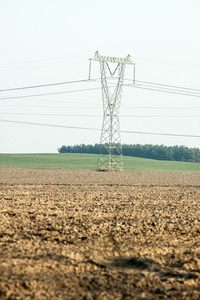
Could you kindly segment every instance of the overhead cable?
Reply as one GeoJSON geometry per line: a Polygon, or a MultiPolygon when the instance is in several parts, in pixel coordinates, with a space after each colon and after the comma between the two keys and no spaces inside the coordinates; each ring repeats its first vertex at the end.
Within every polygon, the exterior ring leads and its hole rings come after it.
{"type": "MultiPolygon", "coordinates": [[[[128,106],[130,109],[130,107],[136,109],[145,109],[167,110],[188,110],[196,110],[194,111],[200,110],[200,107],[154,107],[156,106],[152,107],[142,106],[141,107],[135,106],[128,106]]],[[[71,108],[71,106],[61,106],[53,105],[55,106],[49,105],[12,105],[0,104],[0,108],[1,107],[21,107],[25,108],[24,107],[28,108],[32,107],[37,108],[71,108]]],[[[93,105],[94,103],[76,102],[72,102],[75,104],[91,104],[93,105]]],[[[126,106],[123,108],[127,108],[126,106]]],[[[69,103],[68,101],[67,104],[69,103]]],[[[70,103],[72,103],[71,101],[70,103]]],[[[91,106],[90,107],[91,109],[91,106]]]]}
{"type": "Polygon", "coordinates": [[[168,93],[172,94],[176,94],[195,97],[200,97],[200,93],[193,92],[182,91],[162,88],[156,88],[142,84],[124,84],[124,86],[125,86],[141,89],[154,91],[168,93]]]}
{"type": "Polygon", "coordinates": [[[147,84],[156,86],[160,86],[168,88],[172,88],[176,89],[185,90],[198,91],[196,92],[200,93],[200,89],[188,88],[182,87],[180,86],[170,85],[158,83],[153,82],[143,81],[136,80],[135,82],[138,83],[147,84]]]}
{"type": "Polygon", "coordinates": [[[20,96],[6,97],[0,98],[0,101],[7,100],[18,99],[29,98],[43,96],[55,95],[62,94],[72,93],[79,92],[95,90],[102,89],[99,87],[97,88],[91,88],[85,89],[81,89],[66,91],[57,92],[45,93],[38,94],[26,95],[20,96]]]}
{"type": "MultiPolygon", "coordinates": [[[[102,88],[100,87],[95,87],[97,88],[78,89],[74,90],[57,92],[46,93],[27,95],[18,96],[6,97],[0,98],[0,101],[18,99],[29,98],[36,97],[54,95],[63,94],[81,92],[94,90],[98,90],[102,88]]],[[[155,91],[169,93],[182,95],[196,97],[200,97],[200,93],[198,94],[194,93],[190,93],[174,91],[154,88],[147,87],[144,85],[126,84],[123,85],[125,86],[132,87],[142,89],[155,91]]]]}
{"type": "Polygon", "coordinates": [[[49,124],[41,123],[28,122],[20,121],[10,120],[6,120],[0,119],[0,122],[16,123],[20,124],[35,125],[40,126],[55,127],[62,128],[79,129],[86,130],[101,131],[101,129],[93,128],[82,127],[78,127],[62,125],[49,124]]]}
{"type": "MultiPolygon", "coordinates": [[[[43,113],[33,113],[7,112],[0,112],[0,115],[15,115],[34,116],[46,116],[65,117],[102,117],[102,115],[98,115],[90,114],[91,115],[85,114],[61,114],[43,113]]],[[[200,118],[200,115],[181,115],[159,115],[161,116],[155,115],[150,115],[152,116],[146,115],[122,115],[119,117],[124,118],[200,118]]]]}
{"type": "MultiPolygon", "coordinates": [[[[168,93],[177,94],[195,97],[200,97],[200,91],[199,89],[180,87],[181,86],[170,85],[152,82],[136,80],[134,83],[126,84],[123,85],[126,86],[142,89],[155,91],[168,93]]],[[[48,87],[55,86],[71,84],[76,83],[87,82],[96,81],[100,79],[98,78],[94,78],[96,79],[86,79],[74,81],[61,82],[45,84],[29,86],[11,88],[5,89],[1,89],[0,92],[13,91],[31,89],[48,87]]],[[[11,97],[6,97],[0,98],[0,100],[18,99],[22,98],[26,98],[42,96],[61,94],[66,93],[79,92],[91,90],[96,89],[100,89],[100,87],[98,88],[80,89],[69,91],[60,92],[44,93],[39,94],[15,96],[11,97]]],[[[130,79],[125,79],[125,81],[133,81],[130,79]]],[[[110,78],[114,79],[118,78],[112,77],[110,78]]],[[[108,80],[110,79],[109,77],[108,80]]]]}
{"type": "Polygon", "coordinates": [[[171,85],[159,83],[146,81],[136,80],[134,80],[134,83],[133,83],[133,79],[123,79],[126,81],[131,81],[133,84],[141,83],[142,84],[154,86],[158,86],[167,88],[174,89],[186,90],[195,91],[199,93],[200,93],[200,89],[189,88],[187,87],[188,88],[181,86],[171,85]]]}
{"type": "Polygon", "coordinates": [[[84,80],[69,81],[65,82],[61,82],[45,84],[29,86],[19,87],[5,89],[1,89],[0,92],[10,91],[19,90],[32,89],[36,88],[40,88],[54,86],[70,84],[84,82],[90,81],[94,81],[97,79],[88,80],[90,79],[82,79],[84,80]]]}
{"type": "MultiPolygon", "coordinates": [[[[82,127],[72,126],[61,125],[51,124],[39,123],[29,122],[10,120],[0,119],[0,122],[14,123],[31,125],[42,126],[52,127],[63,128],[75,129],[82,130],[100,131],[101,131],[101,129],[95,128],[82,127]]],[[[159,133],[141,132],[129,131],[121,130],[122,133],[140,134],[148,135],[152,135],[169,136],[183,137],[200,138],[200,136],[196,135],[177,134],[165,133],[159,133]]]]}

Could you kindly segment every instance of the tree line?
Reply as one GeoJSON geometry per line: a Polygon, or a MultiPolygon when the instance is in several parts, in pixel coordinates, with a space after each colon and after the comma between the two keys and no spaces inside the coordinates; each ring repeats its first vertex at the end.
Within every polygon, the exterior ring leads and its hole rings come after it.
{"type": "MultiPolygon", "coordinates": [[[[189,162],[193,162],[200,163],[200,148],[189,148],[185,146],[172,146],[156,145],[148,144],[144,145],[136,144],[122,144],[122,151],[124,156],[129,156],[145,158],[160,160],[179,161],[189,162]]],[[[104,146],[100,144],[90,145],[81,144],[81,145],[68,146],[64,146],[64,144],[61,148],[57,148],[59,153],[81,153],[98,154],[102,153],[107,154],[106,150],[104,146]]],[[[113,153],[116,154],[118,153],[113,153]]]]}

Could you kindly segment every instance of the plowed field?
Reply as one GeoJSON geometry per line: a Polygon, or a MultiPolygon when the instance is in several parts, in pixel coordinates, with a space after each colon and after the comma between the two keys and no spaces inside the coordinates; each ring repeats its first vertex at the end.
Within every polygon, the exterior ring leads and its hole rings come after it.
{"type": "Polygon", "coordinates": [[[0,299],[122,299],[200,299],[200,174],[196,174],[136,172],[99,172],[87,170],[59,170],[4,168],[0,168],[0,299]]]}

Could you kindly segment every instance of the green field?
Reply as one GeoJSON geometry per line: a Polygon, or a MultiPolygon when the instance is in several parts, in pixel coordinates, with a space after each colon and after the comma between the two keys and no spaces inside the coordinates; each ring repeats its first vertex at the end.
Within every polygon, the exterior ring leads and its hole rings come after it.
{"type": "MultiPolygon", "coordinates": [[[[0,154],[0,167],[10,167],[33,168],[47,168],[70,169],[96,169],[97,163],[98,155],[92,154],[62,154],[56,153],[58,154],[0,154]]],[[[176,172],[195,173],[200,173],[200,164],[198,163],[179,162],[169,161],[163,161],[148,159],[131,157],[123,156],[124,164],[124,170],[157,171],[176,172]]]]}

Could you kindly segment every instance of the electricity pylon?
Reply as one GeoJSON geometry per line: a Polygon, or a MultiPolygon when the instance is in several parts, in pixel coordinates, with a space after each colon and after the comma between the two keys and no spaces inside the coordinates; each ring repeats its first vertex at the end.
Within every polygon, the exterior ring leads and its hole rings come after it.
{"type": "Polygon", "coordinates": [[[98,158],[97,170],[107,170],[109,171],[113,169],[123,170],[123,163],[122,150],[120,129],[120,125],[119,114],[121,102],[122,90],[123,83],[124,81],[125,65],[128,64],[134,65],[129,54],[126,58],[121,58],[105,56],[100,56],[97,50],[94,57],[91,60],[100,62],[101,80],[102,91],[103,107],[103,121],[101,135],[100,144],[101,152],[98,158]],[[107,79],[107,70],[112,77],[118,69],[117,85],[112,93],[108,86],[107,79]],[[115,63],[116,67],[113,72],[112,72],[110,67],[108,63],[115,63]]]}

